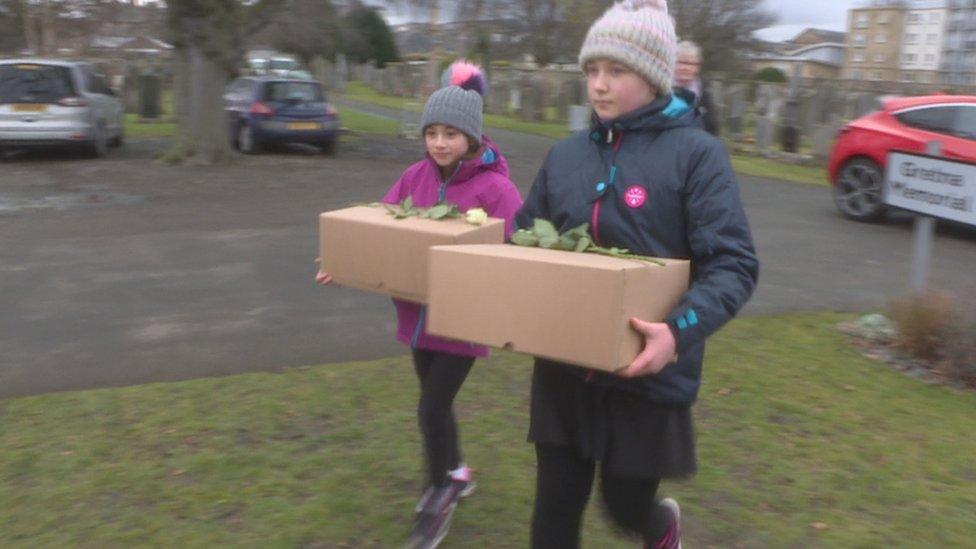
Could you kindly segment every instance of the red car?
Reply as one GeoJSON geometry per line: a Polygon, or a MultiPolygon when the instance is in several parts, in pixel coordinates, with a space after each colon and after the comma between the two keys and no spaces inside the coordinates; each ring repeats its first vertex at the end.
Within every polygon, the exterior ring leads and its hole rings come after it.
{"type": "Polygon", "coordinates": [[[976,163],[976,96],[938,95],[890,98],[882,101],[882,109],[848,123],[840,132],[829,155],[828,172],[835,204],[843,215],[859,221],[873,221],[882,218],[886,209],[882,201],[882,190],[887,153],[894,150],[924,153],[928,142],[941,141],[941,154],[946,157],[976,163]]]}

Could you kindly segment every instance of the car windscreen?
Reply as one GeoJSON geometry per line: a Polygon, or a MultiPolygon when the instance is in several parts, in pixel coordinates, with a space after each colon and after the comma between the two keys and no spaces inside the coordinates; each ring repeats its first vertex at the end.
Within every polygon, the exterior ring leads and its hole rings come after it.
{"type": "Polygon", "coordinates": [[[39,64],[23,63],[0,64],[0,103],[54,103],[61,99],[75,94],[69,67],[39,64]]]}
{"type": "Polygon", "coordinates": [[[321,102],[325,100],[320,85],[315,82],[268,82],[265,87],[264,94],[264,100],[275,102],[321,102]]]}

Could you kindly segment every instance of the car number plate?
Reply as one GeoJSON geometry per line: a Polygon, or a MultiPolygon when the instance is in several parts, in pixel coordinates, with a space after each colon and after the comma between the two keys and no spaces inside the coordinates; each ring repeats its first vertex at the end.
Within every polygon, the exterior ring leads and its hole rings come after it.
{"type": "Polygon", "coordinates": [[[292,122],[287,124],[287,128],[290,130],[316,130],[320,128],[319,123],[313,122],[292,122]]]}

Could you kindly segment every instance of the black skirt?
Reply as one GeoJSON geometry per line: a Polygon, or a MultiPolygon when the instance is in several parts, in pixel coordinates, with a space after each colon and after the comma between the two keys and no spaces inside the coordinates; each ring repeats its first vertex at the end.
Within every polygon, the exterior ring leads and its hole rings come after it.
{"type": "Polygon", "coordinates": [[[692,416],[690,406],[674,406],[658,404],[633,392],[588,382],[581,368],[536,358],[532,381],[530,426],[528,440],[537,444],[569,446],[576,448],[582,458],[600,461],[609,474],[624,478],[658,479],[690,476],[696,472],[695,443],[692,416]]]}

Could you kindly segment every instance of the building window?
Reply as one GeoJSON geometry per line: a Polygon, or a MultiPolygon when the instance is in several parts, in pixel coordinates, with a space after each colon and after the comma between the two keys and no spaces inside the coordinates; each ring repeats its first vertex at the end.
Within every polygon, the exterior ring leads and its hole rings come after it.
{"type": "Polygon", "coordinates": [[[917,12],[913,12],[908,15],[908,23],[911,24],[915,24],[919,23],[921,19],[921,15],[917,12]]]}
{"type": "Polygon", "coordinates": [[[921,82],[925,83],[929,83],[931,82],[931,78],[929,74],[923,74],[921,77],[921,82]]]}
{"type": "Polygon", "coordinates": [[[855,47],[856,46],[861,47],[865,46],[866,42],[866,40],[865,35],[861,34],[856,34],[854,38],[855,47]]]}
{"type": "Polygon", "coordinates": [[[885,58],[886,58],[885,54],[875,54],[873,58],[875,63],[881,63],[885,62],[885,58]]]}
{"type": "Polygon", "coordinates": [[[856,20],[856,27],[860,29],[867,28],[869,25],[869,15],[862,13],[857,15],[856,20]]]}
{"type": "Polygon", "coordinates": [[[878,18],[878,23],[881,24],[886,24],[888,23],[890,18],[890,14],[888,13],[881,13],[878,18]]]}
{"type": "Polygon", "coordinates": [[[918,35],[913,33],[910,33],[905,35],[905,43],[908,44],[915,44],[917,41],[918,35]]]}
{"type": "Polygon", "coordinates": [[[876,43],[883,44],[881,43],[886,43],[887,40],[886,35],[883,31],[877,35],[876,39],[876,43]]]}
{"type": "Polygon", "coordinates": [[[925,57],[925,62],[928,63],[934,63],[935,61],[935,55],[933,54],[926,54],[925,57]]]}
{"type": "Polygon", "coordinates": [[[853,61],[856,63],[861,63],[865,61],[865,57],[863,53],[855,53],[853,56],[853,61]]]}
{"type": "Polygon", "coordinates": [[[902,74],[902,81],[905,82],[913,82],[915,81],[915,77],[914,73],[909,72],[905,72],[903,73],[902,74]]]}
{"type": "Polygon", "coordinates": [[[916,58],[916,54],[905,54],[904,56],[904,60],[906,64],[912,64],[915,62],[916,58]]]}
{"type": "Polygon", "coordinates": [[[930,14],[929,19],[930,23],[938,23],[940,20],[940,15],[938,12],[934,12],[930,14]]]}
{"type": "Polygon", "coordinates": [[[926,40],[927,44],[932,45],[936,44],[937,40],[937,34],[934,34],[930,33],[929,35],[928,33],[926,40]]]}
{"type": "Polygon", "coordinates": [[[850,73],[850,79],[855,80],[861,80],[862,78],[862,72],[858,70],[852,70],[850,73]]]}

